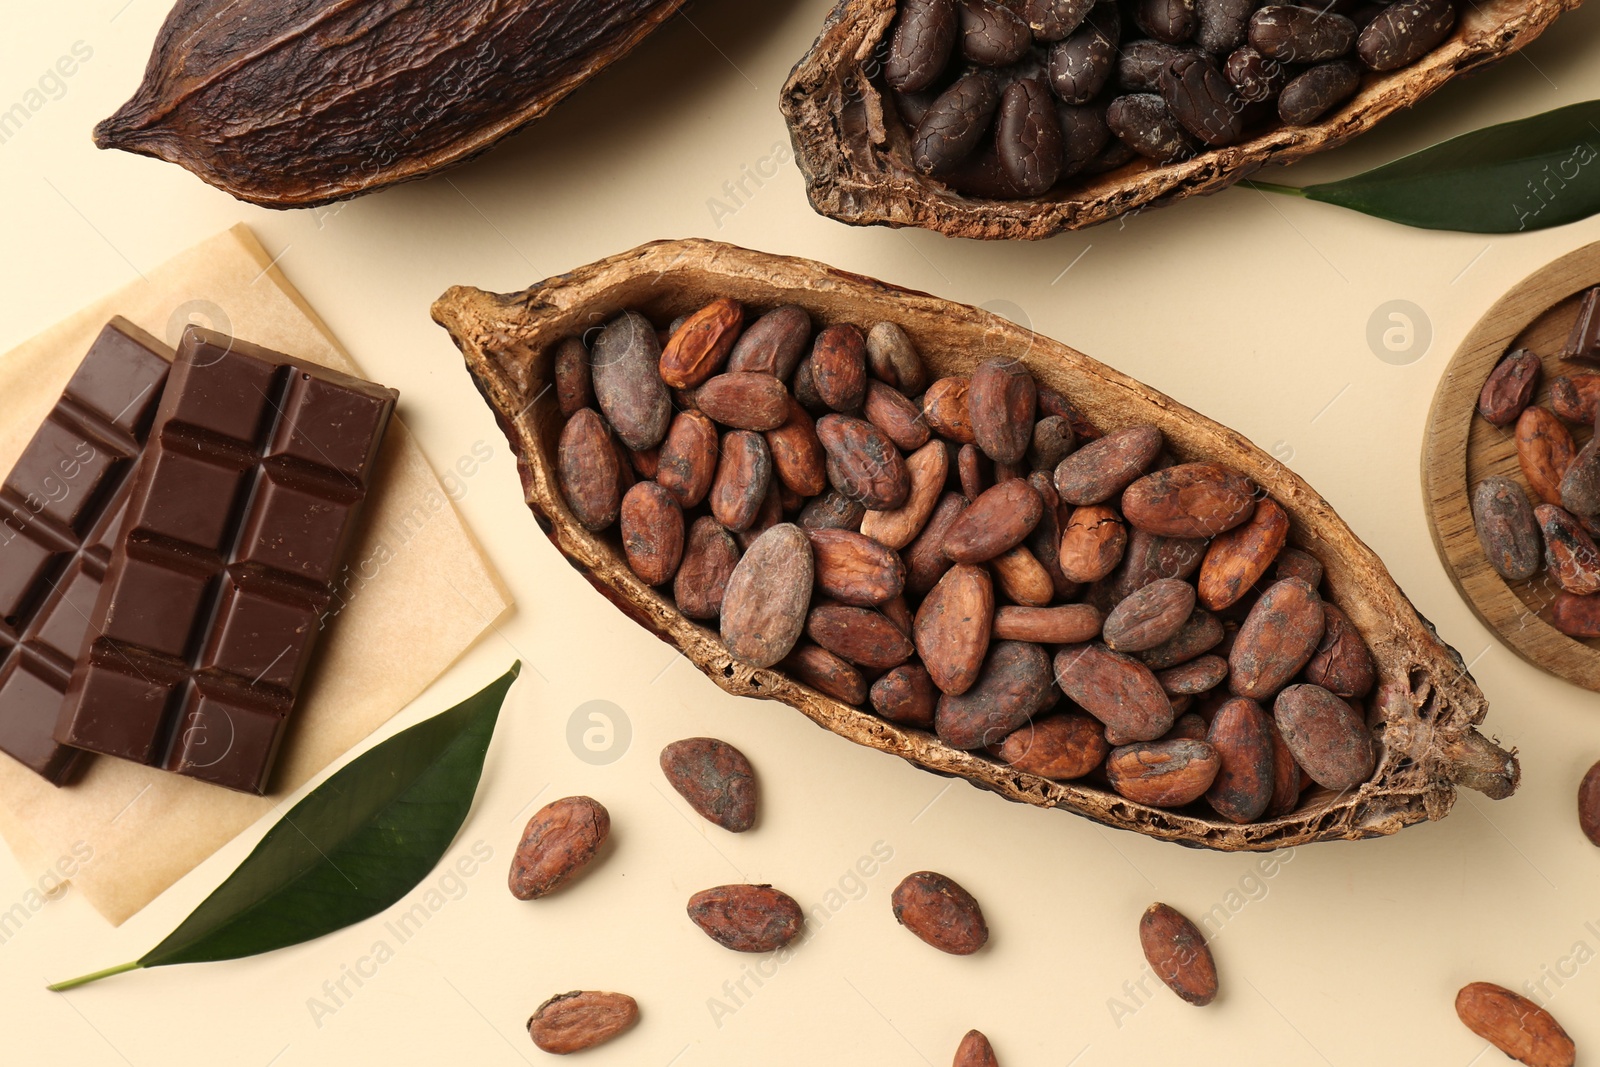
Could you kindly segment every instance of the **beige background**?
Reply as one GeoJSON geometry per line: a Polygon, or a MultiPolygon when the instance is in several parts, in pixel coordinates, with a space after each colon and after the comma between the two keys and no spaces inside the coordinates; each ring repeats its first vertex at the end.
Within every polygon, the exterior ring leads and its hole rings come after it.
{"type": "MultiPolygon", "coordinates": [[[[575,987],[634,993],[646,1012],[640,1029],[584,1062],[651,1066],[753,1063],[944,1064],[967,1027],[987,1030],[1006,1064],[1470,1064],[1499,1058],[1456,1022],[1450,1001],[1466,981],[1541,982],[1580,1047],[1600,1050],[1600,866],[1572,817],[1576,780],[1600,754],[1598,698],[1540,674],[1494,641],[1449,586],[1423,523],[1417,469],[1420,428],[1442,364],[1479,314],[1509,285],[1558,254],[1600,238],[1600,220],[1512,238],[1416,233],[1319,205],[1238,190],[1030,247],[959,243],[921,231],[849,230],[809,212],[774,99],[828,9],[828,0],[704,0],[533,130],[463,170],[320,213],[273,214],[240,205],[172,166],[92,149],[87,131],[133,90],[164,7],[160,0],[83,0],[67,5],[9,5],[0,45],[0,108],[7,108],[79,40],[94,54],[0,151],[6,253],[0,261],[0,350],[9,347],[211,232],[246,220],[365,369],[402,390],[408,422],[441,470],[486,441],[494,450],[459,505],[518,596],[519,610],[389,728],[412,722],[480,686],[518,656],[528,665],[507,707],[475,810],[447,862],[464,859],[470,878],[437,871],[409,899],[428,918],[404,943],[379,920],[260,959],[134,974],[61,997],[42,992],[42,982],[135,957],[165,935],[250,848],[259,826],[115,931],[70,891],[40,908],[0,946],[0,1046],[9,1062],[239,1064],[539,1062],[521,1024],[545,996],[575,987]],[[727,697],[604,602],[559,559],[522,508],[510,456],[427,305],[452,282],[506,290],[652,238],[693,234],[798,254],[1000,311],[1155,385],[1273,449],[1329,497],[1468,661],[1494,705],[1490,730],[1523,750],[1525,788],[1504,804],[1464,796],[1452,818],[1384,841],[1306,847],[1260,876],[1254,858],[1193,852],[1000,801],[832,738],[784,707],[727,697]],[[615,844],[580,886],[540,904],[519,904],[502,887],[506,863],[531,803],[583,791],[612,809],[615,844]],[[761,961],[714,947],[681,914],[691,891],[736,879],[772,882],[831,915],[782,968],[749,978],[761,961]],[[691,820],[654,768],[662,743],[705,732],[740,744],[761,769],[765,809],[758,830],[736,838],[691,820]],[[1215,942],[1226,993],[1202,1012],[1141,981],[1134,922],[1153,898],[1224,920],[1215,942]],[[943,958],[894,926],[886,898],[898,877],[925,866],[949,872],[983,900],[995,937],[972,959],[943,958]],[[1379,359],[1366,340],[1368,320],[1391,300],[1413,301],[1431,323],[1432,345],[1405,366],[1379,359]],[[631,745],[610,765],[586,763],[567,742],[569,717],[594,700],[613,702],[632,724],[631,745]],[[775,156],[781,169],[732,214],[712,210],[722,186],[775,156]],[[322,988],[348,969],[365,975],[335,1002],[322,988]],[[875,847],[893,856],[858,881],[851,872],[875,847]]],[[[1600,5],[1572,14],[1527,53],[1449,90],[1349,147],[1294,169],[1287,180],[1305,182],[1349,174],[1453,133],[1599,95],[1600,5]]],[[[25,898],[42,874],[0,857],[0,911],[25,898]]]]}

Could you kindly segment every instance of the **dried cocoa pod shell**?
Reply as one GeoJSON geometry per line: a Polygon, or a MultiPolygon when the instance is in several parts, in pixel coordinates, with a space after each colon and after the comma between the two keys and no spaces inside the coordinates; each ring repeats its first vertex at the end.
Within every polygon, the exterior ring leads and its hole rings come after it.
{"type": "Polygon", "coordinates": [[[1203,934],[1188,918],[1164,903],[1155,903],[1141,917],[1139,934],[1142,949],[1154,973],[1183,1000],[1197,1006],[1204,1006],[1214,1001],[1219,985],[1214,959],[1203,934]]]}
{"type": "Polygon", "coordinates": [[[1055,471],[1055,486],[1063,503],[1077,505],[1100,504],[1119,494],[1149,469],[1162,447],[1163,435],[1155,426],[1143,425],[1120,430],[1086,444],[1061,462],[1055,471]]]}
{"type": "Polygon", "coordinates": [[[1099,636],[1103,619],[1100,612],[1089,604],[1061,604],[1049,607],[1003,606],[997,609],[992,626],[992,637],[996,640],[1025,641],[1043,644],[1077,644],[1090,641],[1099,636]]]}
{"type": "Polygon", "coordinates": [[[1207,792],[1219,772],[1220,764],[1218,754],[1208,742],[1184,739],[1145,741],[1113,748],[1107,758],[1106,771],[1111,787],[1120,795],[1137,803],[1163,808],[1181,807],[1197,800],[1207,792]]]}
{"type": "Polygon", "coordinates": [[[1319,784],[1333,790],[1354,789],[1369,780],[1377,761],[1377,747],[1362,717],[1349,703],[1317,685],[1297,684],[1284,689],[1274,702],[1274,717],[1285,742],[1298,765],[1319,784]]]}
{"type": "Polygon", "coordinates": [[[1196,609],[1175,635],[1162,644],[1138,654],[1138,658],[1155,671],[1165,670],[1191,661],[1218,647],[1224,639],[1224,626],[1215,616],[1201,609],[1196,609]]]}
{"type": "Polygon", "coordinates": [[[1098,642],[1064,647],[1054,659],[1055,676],[1063,694],[1108,727],[1108,741],[1118,745],[1161,738],[1171,727],[1175,717],[1171,702],[1148,667],[1132,657],[1113,651],[1098,642]]]}
{"type": "Polygon", "coordinates": [[[931,436],[931,431],[923,419],[920,409],[900,391],[875,380],[867,381],[862,416],[883,431],[899,448],[908,453],[913,452],[927,444],[931,436]]]}
{"type": "Polygon", "coordinates": [[[853,531],[834,529],[816,529],[808,533],[812,545],[815,564],[815,587],[817,591],[843,604],[861,607],[877,607],[899,596],[905,588],[906,568],[898,553],[867,536],[853,531]]]}
{"type": "Polygon", "coordinates": [[[655,586],[671,581],[677,572],[685,547],[685,522],[681,508],[671,494],[655,482],[643,481],[632,487],[622,500],[620,514],[622,542],[630,567],[645,584],[655,586]]]}
{"type": "Polygon", "coordinates": [[[1356,43],[1356,52],[1364,65],[1373,71],[1390,71],[1405,67],[1419,60],[1439,45],[1456,26],[1456,6],[1449,0],[1402,0],[1381,10],[1363,29],[1356,43]]]}
{"type": "Polygon", "coordinates": [[[869,330],[866,341],[869,372],[878,380],[910,397],[920,394],[927,385],[927,371],[914,344],[902,328],[892,322],[879,322],[869,330]]]}
{"type": "Polygon", "coordinates": [[[903,506],[909,497],[911,485],[904,458],[887,435],[867,421],[849,415],[829,414],[818,420],[815,430],[827,456],[827,472],[832,486],[846,496],[861,503],[869,510],[892,510],[903,506]]]}
{"type": "Polygon", "coordinates": [[[1197,587],[1200,605],[1214,611],[1220,611],[1238,602],[1265,574],[1287,542],[1290,527],[1287,515],[1276,502],[1266,498],[1258,503],[1254,513],[1248,521],[1215,538],[1207,551],[1198,575],[1197,587]]]}
{"type": "Polygon", "coordinates": [[[1458,1018],[1473,1032],[1511,1058],[1530,1067],[1573,1067],[1576,1061],[1575,1043],[1550,1013],[1524,997],[1500,986],[1484,982],[1476,982],[1463,987],[1458,993],[1455,1003],[1458,1018]]]}
{"type": "Polygon", "coordinates": [[[1370,652],[1347,616],[1334,604],[1323,601],[1325,624],[1324,632],[1316,653],[1306,665],[1304,675],[1306,681],[1325,688],[1345,699],[1358,699],[1366,696],[1374,686],[1376,679],[1376,668],[1370,652]]]}
{"type": "Polygon", "coordinates": [[[751,527],[759,515],[772,481],[772,464],[771,455],[764,438],[758,433],[735,429],[723,435],[719,462],[709,495],[709,506],[714,517],[731,531],[738,532],[751,527]]]}
{"type": "Polygon", "coordinates": [[[1585,425],[1593,425],[1600,411],[1600,373],[1588,372],[1574,375],[1557,377],[1550,382],[1550,404],[1555,413],[1563,419],[1585,425]]]}
{"type": "Polygon", "coordinates": [[[1252,609],[1241,627],[1230,653],[1230,686],[1234,695],[1268,701],[1301,670],[1316,652],[1324,632],[1325,616],[1321,597],[1300,579],[1289,578],[1272,585],[1252,609]]]}
{"type": "Polygon", "coordinates": [[[706,381],[695,393],[696,409],[716,422],[735,429],[758,432],[772,431],[783,425],[789,416],[791,399],[785,386],[775,376],[753,372],[730,372],[717,375],[706,381]]]}
{"type": "Polygon", "coordinates": [[[844,529],[855,530],[859,528],[867,511],[859,502],[851,500],[834,490],[830,489],[807,502],[796,521],[806,530],[823,529],[844,529]]]}
{"type": "Polygon", "coordinates": [[[793,305],[782,305],[762,315],[738,336],[727,359],[726,370],[733,372],[745,371],[770,374],[787,382],[806,352],[811,330],[810,317],[805,310],[793,305]]]}
{"type": "Polygon", "coordinates": [[[1237,823],[1253,822],[1265,812],[1273,796],[1275,788],[1273,722],[1257,702],[1246,698],[1233,698],[1222,704],[1211,721],[1207,741],[1217,753],[1221,766],[1205,797],[1212,808],[1225,818],[1237,823]]]}
{"type": "Polygon", "coordinates": [[[599,409],[623,445],[630,449],[641,450],[658,446],[668,430],[672,408],[667,387],[659,375],[660,346],[650,322],[637,312],[628,312],[606,323],[597,337],[591,356],[592,381],[599,409]]]}
{"type": "Polygon", "coordinates": [[[1543,541],[1533,507],[1521,487],[1509,479],[1494,475],[1480,483],[1473,493],[1472,508],[1477,536],[1490,565],[1507,581],[1521,581],[1532,577],[1541,567],[1543,552],[1543,541]]]}
{"type": "Polygon", "coordinates": [[[976,439],[969,409],[969,380],[965,377],[949,377],[939,379],[929,386],[922,399],[923,414],[933,431],[943,437],[961,444],[974,444],[976,439]]]}
{"type": "Polygon", "coordinates": [[[528,1021],[527,1027],[534,1044],[545,1053],[568,1054],[593,1048],[618,1036],[636,1024],[640,1012],[634,998],[621,993],[592,991],[572,991],[551,998],[539,1006],[528,1021]]]}
{"type": "Polygon", "coordinates": [[[1025,545],[1020,544],[989,560],[988,564],[1001,593],[1015,605],[1042,608],[1051,603],[1055,595],[1055,584],[1049,572],[1025,545]]]}
{"type": "Polygon", "coordinates": [[[1600,596],[1577,596],[1560,589],[1551,603],[1551,624],[1562,633],[1572,637],[1583,638],[1600,637],[1600,596]]]}
{"type": "Polygon", "coordinates": [[[775,473],[786,487],[804,497],[813,497],[823,493],[827,487],[826,458],[812,418],[793,397],[786,397],[786,417],[777,428],[767,431],[766,438],[775,473]]]}
{"type": "Polygon", "coordinates": [[[95,143],[174,162],[241,200],[271,208],[312,207],[422,177],[467,160],[540,117],[580,84],[624,55],[681,7],[681,0],[603,0],[557,16],[543,4],[503,5],[474,0],[400,17],[392,9],[357,5],[264,5],[244,11],[226,0],[181,0],[160,28],[142,83],[132,98],[95,129],[95,143]]]}
{"type": "Polygon", "coordinates": [[[895,919],[926,943],[942,951],[956,955],[970,955],[981,949],[988,939],[989,933],[980,906],[973,896],[953,880],[937,872],[921,871],[909,875],[898,884],[890,896],[895,919]]]}
{"type": "Polygon", "coordinates": [[[733,833],[742,833],[754,826],[757,808],[757,792],[754,769],[745,755],[734,746],[715,738],[698,737],[676,741],[663,748],[659,758],[660,767],[668,782],[702,818],[733,833]]]}
{"type": "Polygon", "coordinates": [[[987,1037],[977,1030],[970,1030],[963,1038],[957,1049],[953,1062],[953,1067],[999,1067],[999,1062],[987,1037]]]}
{"type": "Polygon", "coordinates": [[[609,431],[600,415],[592,409],[585,408],[575,413],[562,428],[558,449],[558,476],[564,498],[576,519],[587,529],[598,532],[612,525],[619,515],[622,494],[620,490],[621,465],[609,431]]]}
{"type": "Polygon", "coordinates": [[[943,540],[950,527],[967,507],[967,499],[958,493],[948,492],[941,496],[922,531],[904,551],[904,558],[907,568],[907,592],[916,595],[924,595],[931,590],[952,566],[953,562],[943,553],[943,540]]]}
{"type": "Polygon", "coordinates": [[[1576,596],[1587,596],[1600,592],[1600,553],[1593,540],[1576,518],[1561,508],[1548,504],[1540,504],[1534,511],[1544,537],[1546,570],[1561,589],[1576,596]]]}
{"type": "Polygon", "coordinates": [[[686,908],[690,920],[717,943],[734,951],[760,953],[776,951],[799,936],[804,926],[804,912],[794,898],[768,885],[735,884],[716,887],[698,892],[691,897],[686,908]]]}
{"type": "Polygon", "coordinates": [[[1162,579],[1151,583],[1118,603],[1106,617],[1101,638],[1110,649],[1126,653],[1147,651],[1164,643],[1176,635],[1190,617],[1195,607],[1195,588],[1180,579],[1162,579]]]}
{"type": "Polygon", "coordinates": [[[674,582],[674,600],[681,612],[691,619],[710,619],[719,617],[728,583],[740,558],[741,551],[733,536],[711,516],[703,516],[696,519],[689,531],[682,560],[674,582]]]}
{"type": "Polygon", "coordinates": [[[965,693],[976,681],[988,651],[994,613],[994,597],[991,577],[982,567],[957,563],[950,568],[927,595],[916,613],[913,636],[917,652],[940,691],[951,696],[965,693]]]}
{"type": "Polygon", "coordinates": [[[958,563],[980,563],[988,561],[1020,544],[1039,522],[1043,511],[1043,503],[1037,491],[1024,480],[1014,479],[994,486],[972,502],[950,527],[945,535],[942,548],[946,556],[958,563]]]}
{"type": "Polygon", "coordinates": [[[754,667],[769,667],[788,655],[801,634],[814,582],[814,562],[810,542],[805,532],[791,524],[780,524],[763,534],[743,555],[729,580],[721,610],[721,639],[731,656],[754,667]]]}
{"type": "Polygon", "coordinates": [[[1600,848],[1600,761],[1589,769],[1581,782],[1578,793],[1578,810],[1580,827],[1591,842],[1600,848]]]}
{"type": "Polygon", "coordinates": [[[519,901],[543,898],[566,884],[590,863],[609,835],[610,817],[605,807],[588,796],[562,798],[541,808],[527,823],[513,858],[509,876],[509,888],[519,901]]]}
{"type": "Polygon", "coordinates": [[[557,399],[562,415],[569,418],[582,408],[595,406],[595,401],[590,366],[590,354],[581,337],[573,336],[564,339],[556,346],[554,354],[554,379],[557,399]]]}
{"type": "Polygon", "coordinates": [[[995,641],[992,646],[975,683],[961,694],[944,693],[939,699],[935,716],[935,730],[940,740],[956,749],[972,750],[999,744],[1010,734],[1054,702],[1050,657],[1040,645],[1013,641],[995,641]]]}
{"type": "Polygon", "coordinates": [[[869,669],[882,670],[897,666],[909,660],[916,650],[909,636],[880,612],[873,609],[839,604],[822,604],[813,608],[806,620],[806,634],[816,644],[850,662],[869,669]]]}
{"type": "MultiPolygon", "coordinates": [[[[1471,729],[1486,709],[1470,677],[1421,622],[1374,555],[1331,513],[1323,499],[1274,459],[1212,422],[1063,346],[978,310],[894,289],[813,264],[698,241],[657,244],[551,279],[529,294],[499,297],[459,289],[436,304],[435,315],[450,326],[480,388],[511,439],[528,500],[557,548],[626,613],[678,648],[714,682],[734,694],[784,701],[834,733],[940,773],[965,778],[1014,801],[1060,807],[1159,838],[1226,850],[1280,848],[1312,841],[1386,834],[1449,809],[1456,783],[1505,796],[1515,784],[1516,763],[1471,729]],[[755,668],[731,656],[714,630],[692,622],[631,575],[615,537],[594,536],[577,523],[557,488],[554,468],[561,418],[551,382],[553,346],[625,306],[648,307],[661,320],[698,309],[719,295],[736,299],[753,312],[784,303],[801,305],[817,321],[870,324],[892,316],[924,356],[933,379],[968,374],[983,357],[1016,352],[1042,382],[1040,411],[1067,417],[1059,394],[1067,392],[1078,412],[1111,431],[1132,424],[1154,424],[1170,437],[1176,457],[1220,462],[1247,475],[1290,513],[1296,544],[1315,547],[1328,569],[1325,587],[1359,629],[1377,661],[1381,695],[1369,710],[1385,741],[1373,786],[1342,796],[1320,795],[1315,805],[1270,822],[1236,825],[1196,809],[1155,813],[1110,795],[1097,777],[1062,783],[1016,773],[986,755],[953,751],[924,730],[897,727],[865,708],[853,708],[802,682],[797,671],[755,668]]],[[[839,666],[865,696],[866,678],[820,649],[814,650],[839,666]]],[[[917,574],[915,545],[904,553],[910,588],[917,574]]]]}
{"type": "Polygon", "coordinates": [[[873,709],[884,718],[895,723],[927,730],[932,730],[936,708],[940,694],[927,671],[921,664],[911,663],[891,669],[872,684],[869,694],[873,709]]]}
{"type": "Polygon", "coordinates": [[[1219,536],[1248,520],[1255,510],[1254,485],[1240,474],[1219,465],[1208,463],[1188,463],[1159,470],[1136,481],[1125,490],[1122,497],[1122,512],[1130,525],[1161,536],[1183,538],[1203,538],[1219,536]]]}
{"type": "Polygon", "coordinates": [[[797,680],[842,703],[854,706],[865,702],[869,692],[866,679],[857,668],[842,658],[814,644],[800,643],[782,662],[782,668],[797,680]]]}
{"type": "Polygon", "coordinates": [[[1191,696],[1209,692],[1226,680],[1228,669],[1227,660],[1221,656],[1204,655],[1177,666],[1157,671],[1156,676],[1164,691],[1174,697],[1191,696]]]}
{"type": "Polygon", "coordinates": [[[677,389],[696,389],[721,370],[738,336],[743,323],[744,312],[738,302],[725,298],[719,298],[690,316],[673,332],[669,341],[663,347],[659,365],[660,376],[669,387],[677,389]]]}
{"type": "Polygon", "coordinates": [[[1491,372],[1480,394],[1477,409],[1480,416],[1493,425],[1504,427],[1514,423],[1530,403],[1538,387],[1543,364],[1537,355],[1526,349],[1519,349],[1506,355],[1491,372]]]}
{"type": "Polygon", "coordinates": [[[967,408],[975,443],[988,457],[998,463],[1019,464],[1025,457],[1031,442],[1037,407],[1037,389],[1031,373],[1021,364],[1015,361],[994,359],[980,364],[973,373],[967,390],[967,408]]]}
{"type": "Polygon", "coordinates": [[[996,757],[1014,770],[1057,781],[1076,780],[1089,774],[1102,764],[1110,750],[1105,738],[1103,725],[1091,716],[1073,710],[1062,714],[1044,717],[1021,727],[1006,737],[995,751],[996,757]]]}
{"type": "Polygon", "coordinates": [[[890,510],[865,512],[859,522],[862,533],[893,549],[902,549],[916,540],[927,526],[937,506],[948,475],[948,452],[942,442],[932,440],[904,460],[911,489],[902,507],[890,510]]]}

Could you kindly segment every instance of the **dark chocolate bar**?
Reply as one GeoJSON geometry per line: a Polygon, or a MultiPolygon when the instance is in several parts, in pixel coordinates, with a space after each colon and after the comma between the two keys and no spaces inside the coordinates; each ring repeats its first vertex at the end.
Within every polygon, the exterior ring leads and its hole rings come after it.
{"type": "Polygon", "coordinates": [[[170,349],[123,319],[114,319],[104,328],[0,488],[0,749],[57,785],[70,781],[85,764],[82,752],[57,742],[53,736],[63,701],[111,557],[136,466],[169,372],[170,349]]]}
{"type": "Polygon", "coordinates": [[[1563,360],[1593,365],[1600,364],[1600,287],[1595,287],[1584,293],[1581,299],[1577,318],[1559,356],[1563,360]]]}
{"type": "Polygon", "coordinates": [[[397,397],[395,391],[192,326],[185,332],[132,489],[126,518],[93,617],[96,624],[71,680],[55,736],[65,743],[250,792],[264,792],[373,473],[376,454],[397,397]]]}

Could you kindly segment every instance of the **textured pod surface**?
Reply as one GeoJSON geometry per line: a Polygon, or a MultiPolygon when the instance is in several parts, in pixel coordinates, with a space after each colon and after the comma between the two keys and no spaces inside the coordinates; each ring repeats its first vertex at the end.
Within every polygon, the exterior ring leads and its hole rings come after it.
{"type": "Polygon", "coordinates": [[[745,832],[754,825],[757,807],[757,792],[754,771],[747,757],[735,747],[721,740],[703,737],[680,740],[667,745],[660,754],[660,766],[669,783],[702,818],[735,833],[745,832]]]}
{"type": "MultiPolygon", "coordinates": [[[[867,280],[811,262],[751,252],[707,241],[655,243],[550,279],[529,292],[501,297],[458,288],[435,305],[434,314],[452,333],[512,443],[530,507],[556,548],[625,614],[676,647],[714,683],[737,695],[779,700],[838,735],[941,774],[960,777],[1013,801],[1063,809],[1152,837],[1223,850],[1267,850],[1316,841],[1388,835],[1420,820],[1443,818],[1452,808],[1458,783],[1504,798],[1515,789],[1517,762],[1473,730],[1488,708],[1461,661],[1424,625],[1375,555],[1340,521],[1323,498],[1269,454],[1175,401],[1069,348],[984,311],[867,280]],[[555,485],[552,462],[562,418],[550,385],[552,345],[586,328],[596,310],[642,307],[663,324],[720,296],[735,298],[753,313],[782,304],[799,304],[818,321],[878,322],[891,316],[917,348],[932,380],[968,375],[982,359],[1000,354],[1022,359],[1040,381],[1041,411],[1084,419],[1080,439],[1140,424],[1158,426],[1176,458],[1220,461],[1250,478],[1291,514],[1293,545],[1316,551],[1327,568],[1321,586],[1345,611],[1370,645],[1381,683],[1370,712],[1385,737],[1372,787],[1339,797],[1309,794],[1306,808],[1272,821],[1239,826],[1195,812],[1142,808],[1089,781],[1054,782],[1015,771],[984,754],[955,751],[929,735],[828,697],[788,670],[756,669],[731,657],[715,631],[684,618],[666,598],[642,585],[627,567],[613,536],[590,533],[575,521],[555,485]]],[[[916,581],[915,546],[906,551],[908,587],[916,581]]],[[[951,492],[944,499],[958,509],[962,498],[951,492]]]]}
{"type": "Polygon", "coordinates": [[[401,0],[332,4],[322,0],[240,4],[237,0],[179,0],[159,31],[142,84],[131,99],[95,129],[95,143],[175,162],[237,198],[271,208],[308,207],[343,199],[459,164],[542,115],[583,82],[622,56],[681,7],[683,0],[594,0],[581,4],[470,1],[424,7],[401,0]]]}
{"type": "Polygon", "coordinates": [[[1573,1067],[1576,1061],[1576,1049],[1573,1041],[1551,1014],[1523,996],[1492,983],[1476,982],[1463,987],[1458,993],[1455,1004],[1458,1016],[1467,1027],[1509,1057],[1531,1067],[1573,1067]]]}
{"type": "Polygon", "coordinates": [[[590,863],[609,835],[610,817],[604,806],[591,798],[579,796],[561,799],[541,808],[527,824],[512,861],[509,882],[512,894],[521,900],[537,899],[557,890],[590,863]]]}
{"type": "Polygon", "coordinates": [[[528,1021],[529,1034],[536,1046],[547,1053],[568,1054],[593,1048],[616,1037],[636,1024],[639,1016],[638,1006],[634,998],[624,994],[594,991],[574,991],[554,997],[541,1004],[528,1021]]]}
{"type": "Polygon", "coordinates": [[[1158,977],[1182,999],[1197,1006],[1207,1005],[1216,997],[1218,981],[1214,960],[1202,932],[1188,918],[1164,903],[1155,903],[1145,912],[1140,921],[1140,942],[1147,960],[1158,977]]]}
{"type": "Polygon", "coordinates": [[[891,896],[891,903],[896,920],[929,945],[954,955],[969,955],[978,951],[988,940],[989,932],[979,904],[971,894],[953,880],[937,872],[921,871],[909,875],[897,885],[891,896]]]}
{"type": "Polygon", "coordinates": [[[794,898],[768,885],[737,884],[717,887],[696,893],[688,902],[687,911],[691,921],[717,943],[734,951],[758,953],[774,951],[790,942],[802,932],[805,914],[794,898]]]}

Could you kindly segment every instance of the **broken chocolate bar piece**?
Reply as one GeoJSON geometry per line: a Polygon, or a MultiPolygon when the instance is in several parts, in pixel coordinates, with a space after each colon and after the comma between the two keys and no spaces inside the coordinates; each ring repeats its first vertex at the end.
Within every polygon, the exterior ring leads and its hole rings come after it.
{"type": "Polygon", "coordinates": [[[122,532],[93,616],[95,627],[71,681],[56,732],[59,741],[249,792],[263,793],[334,592],[334,583],[372,480],[375,457],[397,397],[395,391],[192,326],[185,333],[132,488],[122,532]]]}
{"type": "Polygon", "coordinates": [[[1559,357],[1564,360],[1600,366],[1600,286],[1583,293],[1577,319],[1559,357]]]}
{"type": "Polygon", "coordinates": [[[57,742],[53,736],[59,713],[117,537],[134,470],[168,376],[171,349],[120,317],[106,325],[0,488],[0,722],[0,749],[57,785],[71,781],[86,763],[83,752],[57,742]]]}

